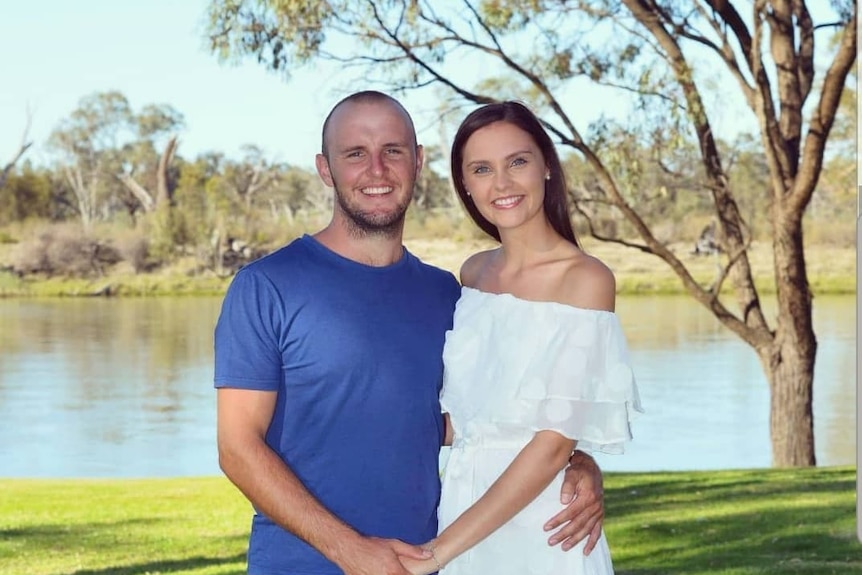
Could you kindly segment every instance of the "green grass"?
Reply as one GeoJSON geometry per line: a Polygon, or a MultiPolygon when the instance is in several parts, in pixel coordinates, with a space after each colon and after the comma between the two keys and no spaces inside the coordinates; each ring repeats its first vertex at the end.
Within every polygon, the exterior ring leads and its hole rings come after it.
{"type": "Polygon", "coordinates": [[[843,574],[862,573],[862,547],[855,536],[855,468],[826,468],[821,469],[763,470],[609,475],[606,482],[607,532],[618,575],[699,574],[747,575],[760,574],[843,574]]]}
{"type": "Polygon", "coordinates": [[[70,575],[240,574],[244,572],[244,555],[251,510],[243,498],[224,478],[185,479],[140,480],[0,480],[0,573],[11,575],[70,575]]]}
{"type": "MultiPolygon", "coordinates": [[[[606,530],[618,575],[722,574],[727,575],[842,574],[862,573],[862,549],[855,535],[855,468],[843,468],[630,474],[608,473],[606,479],[606,530]]],[[[251,509],[241,495],[222,477],[137,480],[0,480],[0,573],[12,575],[203,575],[207,574],[234,575],[244,574],[244,560],[251,509]]]]}
{"type": "Polygon", "coordinates": [[[118,275],[95,279],[75,278],[32,278],[22,279],[7,272],[0,272],[0,297],[75,297],[112,296],[190,296],[223,295],[231,279],[212,276],[190,277],[182,274],[148,275],[118,275]]]}

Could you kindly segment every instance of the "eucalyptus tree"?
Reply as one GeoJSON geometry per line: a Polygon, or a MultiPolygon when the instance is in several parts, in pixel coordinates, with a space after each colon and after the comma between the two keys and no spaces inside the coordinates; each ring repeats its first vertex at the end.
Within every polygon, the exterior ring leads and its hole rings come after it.
{"type": "Polygon", "coordinates": [[[178,132],[184,127],[184,119],[181,113],[170,106],[149,104],[143,107],[139,113],[133,115],[129,118],[134,137],[122,147],[122,170],[117,176],[139,203],[141,208],[148,213],[155,211],[160,207],[169,209],[173,201],[173,194],[178,176],[172,165],[178,146],[178,132]]]}
{"type": "Polygon", "coordinates": [[[856,0],[807,1],[803,0],[450,0],[340,0],[303,2],[276,0],[210,0],[208,33],[213,51],[222,58],[255,58],[264,65],[287,73],[306,63],[327,60],[344,64],[346,86],[357,78],[398,92],[440,86],[458,103],[478,104],[516,97],[531,102],[560,146],[576,151],[590,168],[596,183],[586,194],[574,187],[578,210],[596,237],[655,255],[673,269],[687,292],[757,352],[771,391],[770,428],[774,466],[815,465],[812,401],[817,340],[812,326],[812,298],[806,268],[802,220],[817,185],[838,105],[856,55],[856,0]],[[641,214],[642,195],[655,202],[658,190],[643,189],[640,170],[619,144],[628,141],[651,145],[654,161],[674,172],[666,157],[688,146],[698,163],[697,188],[709,197],[725,256],[722,267],[712,282],[699,283],[675,251],[655,235],[656,223],[641,214]],[[740,206],[727,161],[718,146],[716,130],[735,113],[751,118],[768,171],[767,185],[758,192],[768,199],[777,315],[770,323],[754,280],[750,258],[752,233],[740,206]],[[577,120],[579,89],[601,86],[610,101],[630,104],[626,114],[608,112],[588,126],[577,120]],[[607,235],[590,225],[603,209],[618,216],[633,235],[607,235]],[[837,35],[838,41],[830,47],[824,34],[837,35]],[[737,100],[743,112],[728,109],[737,100]]]}
{"type": "Polygon", "coordinates": [[[118,162],[116,151],[122,136],[121,132],[131,114],[128,102],[120,92],[107,92],[89,95],[81,99],[77,108],[54,129],[48,143],[60,156],[58,171],[62,173],[74,197],[76,209],[85,229],[89,228],[108,198],[114,178],[111,172],[116,169],[118,162]]]}
{"type": "Polygon", "coordinates": [[[30,219],[51,219],[57,212],[59,207],[56,202],[53,174],[45,167],[34,167],[29,161],[25,161],[22,165],[11,171],[0,187],[0,226],[13,222],[20,222],[30,219]]]}
{"type": "Polygon", "coordinates": [[[133,218],[138,211],[153,211],[163,196],[168,200],[168,166],[175,153],[176,138],[171,134],[182,127],[182,116],[169,106],[146,105],[138,114],[132,109],[126,97],[117,91],[90,94],[81,99],[76,109],[54,129],[49,140],[49,145],[59,156],[59,169],[74,195],[77,210],[86,229],[95,218],[109,219],[119,206],[133,218]],[[165,136],[164,150],[160,155],[154,150],[165,136]],[[141,184],[151,181],[151,186],[141,184]]]}
{"type": "Polygon", "coordinates": [[[259,196],[277,183],[280,171],[284,168],[279,163],[269,159],[263,149],[253,144],[246,144],[241,146],[242,158],[237,161],[227,161],[224,166],[224,177],[229,183],[231,189],[247,214],[251,212],[253,205],[259,196]]]}

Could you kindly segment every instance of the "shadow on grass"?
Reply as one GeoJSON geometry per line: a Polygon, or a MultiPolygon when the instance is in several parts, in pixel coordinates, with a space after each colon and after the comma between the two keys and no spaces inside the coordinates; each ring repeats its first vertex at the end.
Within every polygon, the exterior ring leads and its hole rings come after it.
{"type": "Polygon", "coordinates": [[[605,503],[609,517],[623,517],[656,510],[654,503],[657,499],[666,504],[695,504],[707,506],[758,501],[764,498],[774,499],[783,504],[795,497],[813,494],[838,496],[855,490],[855,469],[844,469],[808,470],[801,477],[796,470],[749,470],[737,472],[730,476],[723,474],[720,479],[712,479],[706,472],[698,472],[687,475],[634,475],[616,474],[614,485],[606,487],[605,503]]]}
{"type": "MultiPolygon", "coordinates": [[[[0,529],[0,562],[7,550],[15,549],[14,553],[24,551],[35,558],[56,553],[109,557],[115,557],[118,546],[135,545],[158,550],[163,533],[159,528],[164,519],[129,519],[72,525],[62,525],[52,524],[0,529]]],[[[227,534],[216,537],[205,535],[208,543],[218,542],[217,550],[208,556],[189,557],[180,559],[156,558],[173,555],[177,551],[169,550],[150,555],[151,561],[137,565],[71,571],[77,575],[141,575],[152,573],[186,572],[215,565],[225,565],[239,562],[243,567],[226,575],[245,574],[245,557],[248,535],[244,533],[235,535],[227,534]],[[231,549],[244,549],[238,554],[220,556],[231,549]]],[[[190,555],[201,550],[194,548],[188,550],[182,555],[190,555]]],[[[0,575],[6,574],[0,568],[0,575]]]]}
{"type": "Polygon", "coordinates": [[[606,527],[618,575],[655,575],[724,573],[817,575],[862,573],[862,553],[855,537],[853,500],[855,469],[835,469],[822,472],[807,472],[800,476],[792,470],[775,472],[746,471],[717,481],[702,473],[673,477],[621,476],[613,489],[608,490],[606,527]],[[625,547],[614,547],[614,540],[627,542],[625,547]]]}
{"type": "Polygon", "coordinates": [[[88,551],[113,551],[121,540],[131,540],[140,541],[141,537],[150,532],[155,532],[158,525],[164,523],[164,519],[153,519],[140,518],[115,521],[95,522],[71,525],[56,524],[32,525],[0,530],[0,541],[10,545],[20,541],[24,543],[29,552],[36,551],[50,552],[59,549],[75,549],[85,546],[88,551]]]}
{"type": "Polygon", "coordinates": [[[91,523],[70,528],[69,526],[56,524],[42,525],[35,525],[6,529],[0,529],[0,539],[7,540],[18,538],[32,539],[37,538],[49,538],[56,541],[57,538],[69,537],[78,538],[90,533],[103,531],[107,529],[115,529],[120,526],[125,527],[136,525],[147,526],[163,522],[163,519],[145,519],[125,519],[121,521],[91,523]]]}
{"type": "Polygon", "coordinates": [[[108,567],[98,569],[76,570],[67,575],[148,575],[154,573],[170,573],[201,569],[214,566],[236,563],[241,563],[243,567],[223,574],[227,575],[245,575],[245,564],[246,556],[244,552],[233,556],[216,558],[210,557],[195,557],[178,560],[158,560],[145,563],[124,566],[108,567]]]}

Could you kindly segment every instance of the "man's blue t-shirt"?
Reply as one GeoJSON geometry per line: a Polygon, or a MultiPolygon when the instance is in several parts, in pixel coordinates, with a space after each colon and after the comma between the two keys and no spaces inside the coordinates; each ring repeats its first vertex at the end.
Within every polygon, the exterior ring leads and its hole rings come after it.
{"type": "MultiPolygon", "coordinates": [[[[384,268],[364,265],[338,255],[307,235],[240,270],[227,292],[215,332],[215,386],[277,392],[276,409],[265,440],[311,492],[330,511],[362,534],[418,544],[436,536],[439,493],[438,456],[443,430],[438,397],[443,378],[442,349],[460,290],[453,274],[427,265],[405,250],[401,260],[384,268]]],[[[340,573],[339,569],[310,546],[258,513],[254,516],[249,547],[249,573],[304,575],[340,573]]]]}

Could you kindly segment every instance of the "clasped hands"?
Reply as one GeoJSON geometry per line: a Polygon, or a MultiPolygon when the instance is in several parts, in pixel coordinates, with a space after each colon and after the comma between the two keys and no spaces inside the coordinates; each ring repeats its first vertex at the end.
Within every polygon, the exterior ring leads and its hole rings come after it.
{"type": "MultiPolygon", "coordinates": [[[[586,537],[588,538],[583,552],[588,556],[600,539],[604,515],[603,494],[603,484],[601,472],[592,458],[582,452],[576,451],[570,460],[571,465],[567,469],[564,483],[561,490],[561,502],[565,507],[543,526],[545,531],[551,533],[547,543],[551,546],[560,545],[562,551],[569,551],[586,537]]],[[[412,551],[405,555],[399,554],[398,558],[406,571],[413,575],[428,575],[437,571],[443,562],[439,556],[428,551],[436,548],[436,539],[419,546],[410,546],[412,551]]]]}

